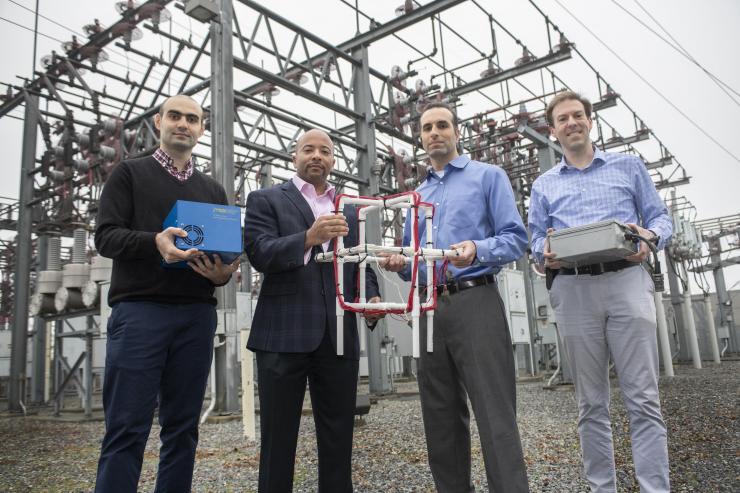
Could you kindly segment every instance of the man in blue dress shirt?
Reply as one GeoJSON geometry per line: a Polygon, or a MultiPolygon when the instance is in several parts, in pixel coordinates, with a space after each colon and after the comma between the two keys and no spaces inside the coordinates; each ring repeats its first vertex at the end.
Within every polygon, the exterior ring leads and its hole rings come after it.
{"type": "MultiPolygon", "coordinates": [[[[434,317],[433,352],[422,351],[419,363],[419,386],[430,468],[438,491],[445,493],[475,492],[471,479],[471,449],[467,400],[469,396],[479,431],[489,490],[493,492],[529,492],[516,416],[515,372],[511,339],[501,299],[495,281],[495,275],[502,266],[519,258],[527,245],[526,231],[516,207],[509,179],[501,168],[472,160],[467,156],[458,154],[459,131],[457,127],[457,117],[451,107],[442,103],[433,103],[426,106],[420,118],[422,144],[432,165],[425,180],[417,189],[424,201],[434,204],[433,233],[434,248],[458,248],[462,253],[437,277],[438,303],[434,317]]],[[[381,267],[397,272],[405,279],[410,279],[410,270],[400,255],[392,255],[381,267]]],[[[409,246],[411,217],[408,213],[403,243],[409,246]]],[[[420,244],[426,244],[425,222],[420,218],[420,244]]],[[[426,317],[421,317],[421,340],[426,341],[426,317]]],[[[419,286],[425,286],[425,269],[419,269],[419,286]]]]}
{"type": "Polygon", "coordinates": [[[666,428],[661,415],[658,387],[659,375],[653,281],[641,264],[649,254],[648,246],[641,242],[639,251],[625,260],[587,266],[578,266],[578,270],[563,267],[549,248],[548,234],[553,231],[612,219],[628,225],[641,236],[652,239],[661,249],[673,232],[670,219],[643,162],[634,155],[607,153],[594,147],[588,135],[592,127],[591,104],[579,94],[568,91],[559,94],[552,99],[546,110],[548,122],[564,153],[560,163],[540,176],[532,186],[529,215],[533,253],[538,261],[558,273],[551,286],[550,297],[568,363],[573,372],[579,411],[578,423],[585,474],[593,492],[616,492],[616,479],[609,408],[609,359],[613,360],[625,406],[629,415],[634,464],[641,493],[670,491],[666,428]]]}

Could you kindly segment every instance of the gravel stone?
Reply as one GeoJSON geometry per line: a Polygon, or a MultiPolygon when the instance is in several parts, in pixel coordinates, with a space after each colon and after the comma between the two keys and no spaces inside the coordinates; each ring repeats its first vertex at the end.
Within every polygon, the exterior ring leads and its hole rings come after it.
{"type": "MultiPolygon", "coordinates": [[[[707,364],[701,371],[684,365],[677,366],[674,379],[661,379],[660,386],[664,417],[668,426],[672,490],[676,492],[740,492],[740,428],[738,424],[738,401],[740,385],[740,361],[727,360],[720,365],[707,364]]],[[[104,428],[102,421],[78,422],[43,420],[51,414],[49,408],[41,408],[36,416],[22,417],[0,414],[0,492],[85,492],[93,489],[98,454],[104,428]]],[[[353,466],[355,492],[432,492],[435,488],[428,468],[425,440],[416,382],[397,382],[396,394],[379,397],[362,423],[355,428],[353,466]]],[[[588,492],[582,473],[576,422],[577,413],[573,390],[567,386],[554,390],[544,390],[542,381],[518,384],[518,418],[532,492],[588,492]]],[[[194,475],[193,492],[255,492],[260,451],[257,443],[243,439],[241,421],[202,425],[194,475]]],[[[634,475],[629,440],[628,421],[615,380],[612,380],[612,415],[619,491],[639,491],[634,475]]],[[[302,418],[296,461],[294,492],[317,492],[317,459],[313,421],[310,415],[302,418]]],[[[159,428],[155,420],[146,450],[139,491],[153,491],[156,473],[159,428]]],[[[488,491],[475,420],[471,425],[473,450],[473,479],[478,492],[488,491]]],[[[360,391],[367,391],[367,384],[361,385],[360,391]]]]}

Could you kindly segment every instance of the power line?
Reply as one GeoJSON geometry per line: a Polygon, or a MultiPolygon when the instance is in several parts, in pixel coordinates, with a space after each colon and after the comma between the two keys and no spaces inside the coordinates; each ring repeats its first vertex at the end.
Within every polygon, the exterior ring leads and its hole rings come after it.
{"type": "MultiPolygon", "coordinates": [[[[129,62],[134,63],[144,68],[148,68],[148,65],[133,59],[129,59],[128,53],[119,53],[115,46],[110,46],[106,49],[112,53],[120,57],[125,58],[126,62],[125,67],[122,63],[109,60],[112,64],[115,64],[125,68],[129,71],[132,71],[141,75],[145,75],[145,72],[128,66],[129,62]]],[[[66,25],[62,24],[19,3],[14,0],[7,0],[10,2],[30,12],[47,21],[80,37],[85,37],[85,34],[80,33],[66,25]]],[[[164,75],[158,71],[152,70],[152,73],[161,77],[164,75]]],[[[61,43],[63,43],[63,41],[44,35],[61,43]]]]}
{"type": "Polygon", "coordinates": [[[644,83],[649,87],[662,99],[674,109],[701,133],[740,164],[740,159],[728,149],[724,146],[692,119],[661,92],[609,46],[584,23],[577,17],[566,7],[562,4],[560,0],[553,0],[564,10],[582,27],[634,74],[644,83]]]}
{"type": "MultiPolygon", "coordinates": [[[[0,20],[7,22],[21,28],[31,32],[34,32],[34,30],[28,27],[8,19],[0,16],[0,20]]],[[[61,43],[63,43],[63,41],[53,37],[40,32],[38,32],[38,35],[42,36],[51,40],[61,43]]]]}
{"type": "Polygon", "coordinates": [[[72,29],[53,20],[37,12],[30,8],[19,3],[14,0],[6,0],[13,4],[39,16],[40,17],[66,30],[68,30],[77,35],[82,37],[82,34],[77,32],[72,29]]]}
{"type": "MultiPolygon", "coordinates": [[[[62,44],[64,44],[64,41],[49,35],[45,34],[40,31],[32,29],[26,26],[0,16],[0,19],[21,28],[62,44]]],[[[123,64],[123,63],[109,59],[105,61],[126,69],[127,71],[134,72],[141,75],[145,75],[147,72],[123,64]]],[[[158,76],[157,82],[160,82],[164,75],[158,71],[152,70],[149,75],[158,76]]],[[[52,20],[40,15],[41,17],[62,27],[73,33],[77,34],[74,30],[57,23],[52,20]]],[[[128,63],[129,61],[128,55],[124,55],[116,52],[112,53],[125,58],[128,63]]],[[[181,80],[176,80],[170,76],[173,82],[177,82],[179,84],[181,80]]],[[[105,77],[104,73],[100,72],[101,77],[105,77]]],[[[145,66],[139,62],[136,63],[143,66],[145,66]]],[[[14,0],[7,0],[12,2],[14,0]]]]}
{"type": "Polygon", "coordinates": [[[629,15],[636,21],[680,54],[702,70],[736,105],[740,106],[740,102],[733,97],[723,85],[727,85],[716,76],[710,72],[704,67],[693,57],[667,32],[663,26],[659,24],[652,15],[643,8],[641,4],[635,0],[638,5],[671,39],[673,43],[661,35],[615,0],[611,0],[615,5],[629,15]]]}
{"type": "MultiPolygon", "coordinates": [[[[636,0],[635,3],[663,30],[686,55],[688,57],[694,62],[698,64],[693,57],[689,54],[687,50],[681,46],[678,42],[657,20],[653,15],[648,11],[636,0]]],[[[707,72],[709,76],[713,78],[715,81],[724,86],[736,95],[740,96],[740,92],[737,91],[720,79],[712,74],[707,72]]]]}

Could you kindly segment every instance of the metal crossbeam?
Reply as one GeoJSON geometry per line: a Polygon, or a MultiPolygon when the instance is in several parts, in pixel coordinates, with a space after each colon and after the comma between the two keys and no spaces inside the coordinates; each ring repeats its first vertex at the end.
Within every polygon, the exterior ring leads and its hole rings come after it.
{"type": "Polygon", "coordinates": [[[650,162],[646,162],[646,168],[649,170],[655,169],[667,166],[673,163],[673,156],[667,156],[655,161],[650,162]]]}
{"type": "Polygon", "coordinates": [[[520,66],[511,68],[490,76],[481,78],[475,81],[452,88],[444,90],[445,95],[449,97],[458,97],[484,88],[546,67],[550,65],[564,61],[571,58],[571,51],[566,48],[524,64],[520,66]]]}
{"type": "MultiPolygon", "coordinates": [[[[360,35],[312,57],[313,60],[319,60],[328,56],[332,53],[348,53],[357,48],[368,45],[395,33],[418,22],[438,14],[456,5],[463,3],[466,0],[436,0],[420,7],[405,15],[378,26],[360,35]]],[[[260,91],[263,84],[259,83],[245,88],[242,92],[252,95],[260,91]]],[[[260,12],[264,15],[276,20],[283,18],[263,7],[259,6],[260,12]]],[[[313,36],[311,33],[294,24],[292,28],[296,33],[313,36]]],[[[285,74],[286,77],[293,76],[303,70],[300,68],[288,70],[285,74]]],[[[372,70],[370,74],[385,80],[387,76],[372,70]]],[[[311,66],[311,60],[305,60],[295,65],[304,66],[311,66]]],[[[250,7],[257,4],[250,0],[239,0],[250,7]]]]}
{"type": "Polygon", "coordinates": [[[355,120],[363,119],[363,115],[317,93],[304,88],[298,84],[291,81],[235,56],[234,59],[234,67],[258,78],[262,80],[262,86],[266,83],[281,87],[295,94],[355,120]]]}
{"type": "Polygon", "coordinates": [[[602,147],[604,151],[606,150],[622,146],[627,146],[637,142],[648,140],[650,136],[648,132],[640,132],[628,137],[619,137],[605,141],[602,147]]]}

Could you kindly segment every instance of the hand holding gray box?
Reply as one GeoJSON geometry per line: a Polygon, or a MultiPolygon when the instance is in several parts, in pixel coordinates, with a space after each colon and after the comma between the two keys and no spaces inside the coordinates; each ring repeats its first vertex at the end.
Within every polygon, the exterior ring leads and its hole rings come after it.
{"type": "Polygon", "coordinates": [[[633,241],[625,239],[625,233],[630,232],[630,228],[614,220],[607,220],[599,222],[556,231],[549,235],[550,251],[557,255],[556,259],[566,263],[566,266],[575,265],[586,265],[620,260],[637,252],[637,247],[633,241]]]}

